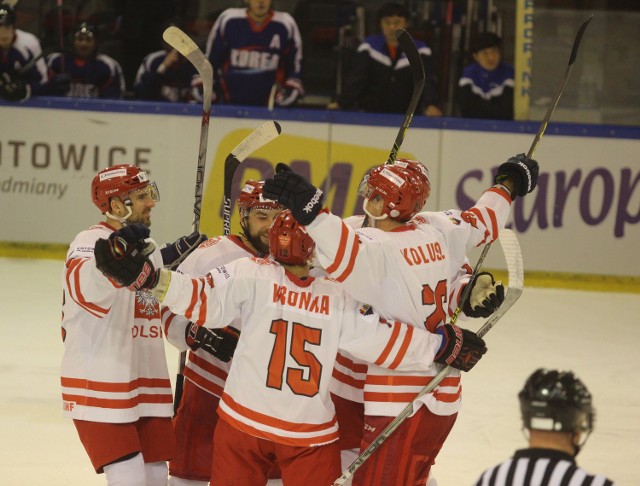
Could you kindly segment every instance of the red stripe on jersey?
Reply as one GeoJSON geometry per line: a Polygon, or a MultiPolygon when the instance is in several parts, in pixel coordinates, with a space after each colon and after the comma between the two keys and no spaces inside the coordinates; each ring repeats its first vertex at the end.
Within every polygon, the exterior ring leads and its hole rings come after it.
{"type": "Polygon", "coordinates": [[[93,391],[104,392],[129,392],[137,389],[141,387],[150,388],[171,388],[171,384],[169,379],[157,378],[140,378],[127,382],[102,382],[94,381],[78,378],[63,377],[60,378],[62,387],[76,388],[80,388],[93,391]]]}
{"type": "Polygon", "coordinates": [[[339,436],[338,431],[333,432],[316,437],[304,438],[296,438],[281,436],[263,431],[255,428],[230,416],[222,408],[218,408],[218,416],[235,428],[252,436],[272,441],[273,442],[285,445],[297,447],[309,447],[329,443],[338,440],[339,436]]]}
{"type": "MultiPolygon", "coordinates": [[[[389,369],[396,369],[400,363],[401,363],[405,356],[413,335],[414,327],[410,326],[406,326],[407,328],[403,341],[397,354],[395,358],[389,367],[389,369]]],[[[399,322],[395,322],[394,326],[399,328],[403,325],[399,322]]]]}
{"type": "Polygon", "coordinates": [[[490,219],[491,225],[491,241],[495,241],[498,235],[499,229],[497,219],[495,212],[492,208],[487,208],[487,212],[490,219]]]}
{"type": "Polygon", "coordinates": [[[200,310],[198,319],[197,324],[201,326],[206,322],[207,308],[207,294],[205,288],[205,282],[203,278],[200,279],[202,286],[200,293],[199,299],[200,305],[200,310]]]}
{"type": "Polygon", "coordinates": [[[171,312],[168,308],[162,306],[161,311],[161,318],[164,322],[164,332],[165,336],[167,336],[169,332],[169,326],[170,328],[172,322],[176,315],[171,312]]]}
{"type": "Polygon", "coordinates": [[[481,213],[478,208],[474,207],[468,210],[468,212],[472,213],[475,217],[478,220],[482,223],[485,229],[484,231],[483,240],[476,246],[478,246],[485,243],[490,235],[488,228],[481,213]]]}
{"type": "Polygon", "coordinates": [[[226,381],[228,375],[227,372],[221,369],[214,364],[192,352],[190,352],[188,356],[188,361],[194,363],[198,367],[202,369],[208,373],[213,375],[224,381],[226,381]]]}
{"type": "Polygon", "coordinates": [[[434,397],[439,401],[448,403],[452,403],[456,401],[460,398],[461,394],[461,389],[459,386],[456,393],[448,393],[437,390],[434,393],[434,397]]]}
{"type": "Polygon", "coordinates": [[[173,402],[173,398],[171,393],[159,394],[139,394],[133,397],[124,399],[112,399],[91,397],[78,395],[74,395],[63,393],[62,397],[64,401],[74,402],[78,405],[111,409],[123,409],[132,408],[142,404],[169,404],[173,402]]]}
{"type": "MultiPolygon", "coordinates": [[[[185,367],[183,374],[185,378],[197,385],[201,388],[217,397],[221,396],[223,392],[223,387],[215,383],[200,375],[191,368],[185,367]]],[[[212,413],[216,413],[213,410],[212,413]]]]}
{"type": "Polygon", "coordinates": [[[359,252],[360,240],[354,235],[354,240],[350,257],[349,261],[345,270],[341,275],[336,278],[337,281],[342,282],[350,275],[353,270],[358,252],[359,252]]]}
{"type": "Polygon", "coordinates": [[[341,225],[341,233],[340,240],[337,252],[334,261],[331,265],[326,268],[326,273],[330,274],[338,268],[342,261],[344,257],[345,252],[349,234],[347,226],[343,222],[341,225]]]}
{"type": "Polygon", "coordinates": [[[415,392],[397,393],[392,393],[370,392],[364,391],[364,398],[365,402],[377,402],[400,403],[405,403],[413,401],[416,397],[417,393],[415,392]]]}
{"type": "Polygon", "coordinates": [[[250,420],[267,426],[298,433],[306,433],[321,432],[336,425],[336,416],[329,422],[318,424],[309,424],[289,422],[284,420],[269,416],[250,409],[237,403],[228,394],[223,393],[221,399],[227,406],[240,415],[250,420]]]}
{"type": "Polygon", "coordinates": [[[109,310],[87,301],[83,295],[80,285],[79,273],[80,269],[89,259],[73,259],[67,262],[66,281],[72,298],[78,305],[97,318],[101,318],[108,314],[109,310]]]}
{"type": "Polygon", "coordinates": [[[368,365],[361,363],[356,363],[352,360],[346,357],[339,353],[338,353],[336,357],[336,361],[341,365],[348,368],[354,372],[363,374],[367,373],[368,369],[368,365]]]}
{"type": "Polygon", "coordinates": [[[354,388],[360,389],[364,389],[364,379],[358,379],[347,374],[343,373],[335,368],[334,369],[332,375],[333,378],[340,382],[350,386],[354,388]]]}
{"type": "Polygon", "coordinates": [[[394,345],[398,338],[401,331],[400,326],[394,326],[391,337],[390,338],[382,353],[380,354],[378,358],[374,363],[380,367],[386,360],[391,352],[394,345]]]}
{"type": "Polygon", "coordinates": [[[492,187],[493,188],[489,188],[486,192],[491,192],[497,194],[503,198],[511,205],[512,203],[511,197],[503,190],[498,188],[492,187]]]}
{"type": "Polygon", "coordinates": [[[188,320],[192,321],[192,315],[196,304],[198,299],[198,279],[191,279],[192,289],[192,293],[191,300],[184,314],[184,315],[188,320]]]}
{"type": "MultiPolygon", "coordinates": [[[[367,375],[366,380],[366,384],[374,385],[395,386],[426,386],[434,378],[431,376],[417,376],[395,375],[367,375]]],[[[460,381],[460,377],[446,377],[441,382],[439,386],[445,387],[450,387],[459,386],[460,381]]]]}

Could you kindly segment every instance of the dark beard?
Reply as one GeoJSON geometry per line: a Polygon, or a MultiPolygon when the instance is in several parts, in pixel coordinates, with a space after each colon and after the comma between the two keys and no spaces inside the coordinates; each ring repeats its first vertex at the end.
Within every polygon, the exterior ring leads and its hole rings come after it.
{"type": "Polygon", "coordinates": [[[260,256],[264,256],[269,254],[269,246],[263,243],[260,237],[252,234],[247,230],[249,229],[244,228],[243,235],[256,250],[260,256]]]}

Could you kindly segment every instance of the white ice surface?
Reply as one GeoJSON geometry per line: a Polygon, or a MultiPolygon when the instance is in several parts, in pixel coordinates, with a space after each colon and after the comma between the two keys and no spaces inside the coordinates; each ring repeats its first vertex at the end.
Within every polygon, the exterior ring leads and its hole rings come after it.
{"type": "MultiPolygon", "coordinates": [[[[490,351],[473,371],[463,377],[463,406],[457,422],[438,459],[433,471],[439,486],[469,486],[484,469],[506,458],[516,449],[527,445],[521,434],[516,396],[526,377],[539,366],[573,369],[594,395],[597,410],[596,429],[578,458],[579,464],[590,471],[607,475],[619,485],[640,485],[640,346],[640,295],[527,288],[525,282],[525,290],[520,300],[486,337],[490,351]]],[[[0,484],[12,486],[43,484],[50,486],[82,486],[105,485],[104,477],[94,473],[70,421],[62,418],[59,384],[59,364],[63,349],[60,337],[61,298],[60,277],[62,261],[10,259],[0,258],[0,300],[3,310],[0,316],[0,411],[4,422],[0,428],[0,484]]],[[[172,376],[177,368],[177,352],[168,346],[167,353],[172,376]]]]}

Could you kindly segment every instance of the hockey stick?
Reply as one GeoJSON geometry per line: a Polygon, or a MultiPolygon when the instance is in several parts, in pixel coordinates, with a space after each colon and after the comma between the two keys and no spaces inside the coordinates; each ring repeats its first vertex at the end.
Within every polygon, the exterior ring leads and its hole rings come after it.
{"type": "Polygon", "coordinates": [[[198,232],[201,211],[202,195],[207,148],[208,142],[208,132],[212,98],[213,69],[210,63],[203,53],[189,36],[181,30],[174,26],[170,26],[163,33],[163,38],[167,43],[190,61],[198,72],[201,78],[203,86],[203,108],[201,120],[201,127],[195,193],[193,231],[198,232]]]}
{"type": "MultiPolygon", "coordinates": [[[[524,283],[524,275],[521,250],[515,233],[505,228],[500,235],[499,240],[502,247],[507,265],[509,285],[505,298],[501,306],[479,330],[476,334],[481,338],[496,324],[521,296],[524,283]]],[[[446,376],[450,370],[450,366],[445,366],[416,396],[402,411],[374,440],[333,484],[333,486],[343,485],[355,472],[389,437],[413,412],[413,402],[424,395],[433,391],[446,376]]]]}
{"type": "Polygon", "coordinates": [[[224,174],[223,230],[223,234],[226,236],[230,234],[231,211],[231,193],[233,178],[237,167],[250,155],[279,136],[281,132],[281,126],[275,121],[269,121],[262,124],[251,133],[234,148],[225,159],[224,174]]]}
{"type": "MultiPolygon", "coordinates": [[[[171,25],[163,33],[163,38],[167,43],[190,61],[199,73],[203,86],[203,109],[201,119],[201,126],[198,157],[195,190],[194,215],[192,226],[192,232],[199,232],[203,185],[208,141],[208,132],[212,98],[213,69],[210,63],[203,53],[189,36],[177,27],[171,25]]],[[[174,412],[176,412],[181,399],[184,381],[183,371],[186,364],[186,352],[182,351],[180,355],[174,400],[174,412]]]]}
{"type": "MultiPolygon", "coordinates": [[[[549,107],[526,156],[528,160],[531,159],[542,137],[545,132],[550,118],[557,105],[562,94],[578,52],[582,37],[589,23],[593,17],[592,14],[581,26],[575,36],[568,64],[560,84],[549,107]]],[[[476,276],[492,244],[488,243],[483,249],[472,275],[472,279],[476,276]]],[[[470,286],[468,285],[463,293],[460,303],[454,314],[455,319],[460,312],[462,305],[466,300],[470,291],[470,286]]]]}
{"type": "Polygon", "coordinates": [[[402,50],[408,59],[413,79],[413,94],[407,109],[404,120],[395,139],[392,149],[386,163],[387,165],[393,164],[396,158],[404,139],[423,91],[425,83],[425,76],[424,67],[418,50],[413,40],[407,31],[403,29],[399,29],[394,33],[402,50]]]}

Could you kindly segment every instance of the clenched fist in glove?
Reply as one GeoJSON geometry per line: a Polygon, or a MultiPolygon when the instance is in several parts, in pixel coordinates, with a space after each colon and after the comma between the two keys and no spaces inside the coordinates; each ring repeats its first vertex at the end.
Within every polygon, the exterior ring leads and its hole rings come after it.
{"type": "Polygon", "coordinates": [[[505,179],[509,179],[516,185],[511,195],[513,200],[517,196],[524,196],[532,191],[536,186],[538,178],[539,168],[537,161],[527,158],[525,154],[519,154],[510,158],[504,163],[499,166],[497,173],[494,179],[494,183],[502,183],[505,179]]]}
{"type": "Polygon", "coordinates": [[[132,224],[112,233],[108,239],[99,239],[95,245],[95,256],[97,268],[105,275],[134,291],[152,288],[158,283],[158,273],[147,256],[154,251],[155,246],[151,243],[145,242],[150,233],[148,228],[141,224],[132,224]]]}
{"type": "Polygon", "coordinates": [[[442,342],[439,350],[434,359],[435,362],[448,365],[454,368],[464,371],[470,371],[487,351],[486,345],[483,339],[479,338],[474,332],[464,329],[452,324],[446,324],[435,331],[443,337],[442,342]]]}
{"type": "Polygon", "coordinates": [[[263,197],[267,199],[276,200],[287,208],[291,210],[292,214],[296,221],[302,225],[308,225],[314,220],[321,209],[324,197],[322,191],[314,186],[303,177],[295,173],[285,163],[278,163],[276,167],[276,173],[274,177],[265,181],[263,188],[263,197]]]}
{"type": "Polygon", "coordinates": [[[202,349],[223,362],[229,362],[233,356],[240,336],[240,331],[230,326],[219,329],[209,329],[198,325],[194,323],[190,323],[186,330],[186,344],[193,350],[202,349]]]}
{"type": "Polygon", "coordinates": [[[471,287],[471,291],[468,298],[464,303],[462,307],[463,312],[469,317],[477,318],[478,317],[488,317],[498,309],[504,300],[504,287],[499,281],[495,282],[491,273],[487,272],[481,272],[468,283],[471,287]]]}
{"type": "Polygon", "coordinates": [[[183,260],[203,242],[207,240],[207,235],[196,232],[194,232],[189,235],[181,237],[174,242],[165,244],[160,250],[163,260],[164,267],[171,270],[175,270],[183,260]]]}

